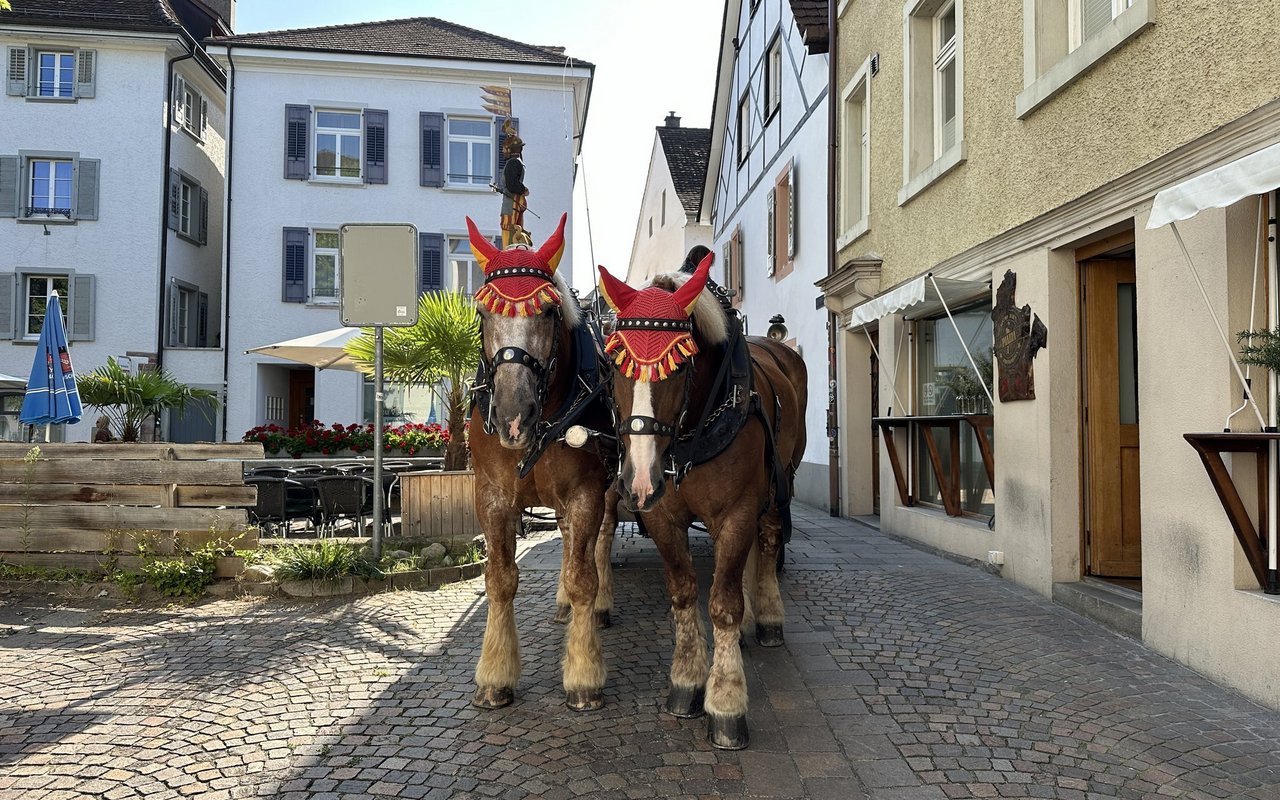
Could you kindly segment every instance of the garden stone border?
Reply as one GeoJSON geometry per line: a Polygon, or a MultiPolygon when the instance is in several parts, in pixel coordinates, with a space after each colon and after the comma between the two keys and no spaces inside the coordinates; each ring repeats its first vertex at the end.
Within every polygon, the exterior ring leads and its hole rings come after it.
{"type": "Polygon", "coordinates": [[[394,589],[434,589],[446,584],[479,577],[484,574],[487,563],[487,558],[474,563],[458,566],[436,567],[388,574],[385,579],[375,579],[346,576],[334,579],[318,579],[295,581],[284,581],[258,584],[240,583],[247,593],[265,593],[255,590],[261,587],[275,586],[284,595],[294,598],[320,598],[340,596],[369,594],[394,589]]]}

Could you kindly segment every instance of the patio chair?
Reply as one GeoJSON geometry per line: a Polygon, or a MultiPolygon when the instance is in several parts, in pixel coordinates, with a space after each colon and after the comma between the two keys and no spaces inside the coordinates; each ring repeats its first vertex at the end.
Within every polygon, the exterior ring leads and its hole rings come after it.
{"type": "Polygon", "coordinates": [[[246,474],[249,477],[264,477],[287,478],[292,476],[293,472],[292,468],[280,466],[260,466],[248,470],[246,474]]]}
{"type": "Polygon", "coordinates": [[[257,487],[257,499],[255,507],[249,512],[252,519],[266,531],[270,533],[278,532],[283,538],[287,538],[292,521],[301,518],[307,519],[314,526],[315,506],[313,492],[303,484],[291,479],[271,476],[253,476],[245,480],[245,484],[257,487]]]}
{"type": "Polygon", "coordinates": [[[371,500],[373,488],[372,481],[364,476],[354,475],[321,476],[315,480],[320,506],[320,529],[322,536],[326,530],[331,536],[336,533],[338,520],[355,518],[357,535],[364,536],[363,521],[367,503],[371,500]]]}

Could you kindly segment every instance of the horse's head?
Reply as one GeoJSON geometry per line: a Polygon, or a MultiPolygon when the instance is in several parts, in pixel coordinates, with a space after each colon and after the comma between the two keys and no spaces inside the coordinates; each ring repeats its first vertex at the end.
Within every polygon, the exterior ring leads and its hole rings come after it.
{"type": "MultiPolygon", "coordinates": [[[[600,267],[601,293],[617,314],[616,330],[607,339],[605,349],[614,362],[613,393],[618,422],[617,434],[622,458],[618,488],[624,505],[632,511],[646,511],[660,500],[665,490],[665,471],[670,464],[672,450],[691,402],[692,368],[686,368],[700,349],[695,338],[695,313],[714,257],[708,254],[691,277],[659,276],[651,286],[636,291],[600,267]]],[[[697,331],[710,342],[724,339],[724,318],[714,300],[710,300],[708,319],[719,324],[709,324],[710,331],[697,331]]]]}
{"type": "Polygon", "coordinates": [[[561,301],[569,291],[556,270],[564,250],[564,231],[567,215],[562,215],[556,230],[538,250],[517,244],[501,250],[480,234],[471,219],[467,219],[471,247],[485,275],[485,284],[475,295],[481,318],[482,348],[492,389],[489,421],[495,426],[500,444],[510,449],[525,449],[532,443],[536,422],[540,418],[556,356],[561,326],[574,327],[578,321],[577,303],[561,301]]]}

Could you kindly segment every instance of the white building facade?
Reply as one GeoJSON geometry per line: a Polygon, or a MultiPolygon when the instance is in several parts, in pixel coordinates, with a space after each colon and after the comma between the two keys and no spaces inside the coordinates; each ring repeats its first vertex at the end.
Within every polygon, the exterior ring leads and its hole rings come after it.
{"type": "MultiPolygon", "coordinates": [[[[419,232],[419,291],[458,289],[471,294],[482,280],[465,239],[468,215],[484,233],[498,237],[501,196],[489,187],[501,173],[500,128],[508,113],[494,102],[492,88],[510,88],[511,115],[525,144],[526,184],[532,189],[525,225],[538,243],[550,233],[560,214],[571,210],[574,172],[593,68],[550,49],[526,45],[429,18],[239,36],[210,42],[210,51],[227,67],[231,83],[228,191],[230,210],[225,230],[229,304],[224,326],[229,356],[226,438],[234,441],[258,424],[289,426],[311,421],[348,424],[373,417],[366,379],[357,373],[298,366],[272,357],[244,354],[253,347],[341,327],[337,230],[345,223],[396,222],[415,224],[419,232]]],[[[572,272],[572,252],[567,252],[559,269],[572,272]]]]}
{"type": "Polygon", "coordinates": [[[746,317],[749,334],[765,335],[771,320],[781,314],[787,331],[784,338],[801,352],[808,368],[807,447],[796,480],[796,498],[825,508],[829,502],[829,465],[826,425],[828,401],[828,318],[814,283],[827,273],[827,54],[811,39],[808,47],[789,3],[782,0],[727,0],[712,124],[711,149],[700,218],[711,226],[717,262],[713,275],[736,293],[734,302],[746,317]]]}
{"type": "Polygon", "coordinates": [[[699,220],[711,138],[710,129],[680,127],[680,119],[673,111],[656,131],[627,274],[627,282],[634,286],[641,286],[660,273],[676,270],[692,247],[699,245],[711,248],[713,243],[710,225],[699,220]]]}

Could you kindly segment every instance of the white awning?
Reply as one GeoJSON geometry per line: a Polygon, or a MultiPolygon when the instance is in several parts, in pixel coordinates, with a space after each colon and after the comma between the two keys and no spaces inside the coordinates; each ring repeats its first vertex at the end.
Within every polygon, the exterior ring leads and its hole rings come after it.
{"type": "Polygon", "coordinates": [[[1280,144],[1276,144],[1171,187],[1158,192],[1146,228],[1151,229],[1193,217],[1203,210],[1228,206],[1244,198],[1264,193],[1280,187],[1280,144]]]}
{"type": "Polygon", "coordinates": [[[913,308],[918,313],[933,309],[940,310],[943,303],[953,305],[990,293],[989,283],[984,282],[937,278],[933,278],[929,272],[887,290],[854,308],[849,329],[856,329],[879,320],[885,316],[913,308]]]}

